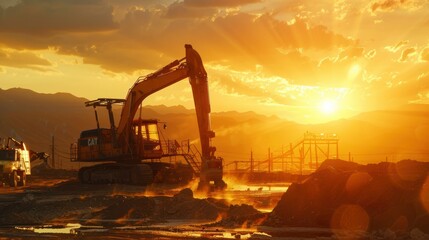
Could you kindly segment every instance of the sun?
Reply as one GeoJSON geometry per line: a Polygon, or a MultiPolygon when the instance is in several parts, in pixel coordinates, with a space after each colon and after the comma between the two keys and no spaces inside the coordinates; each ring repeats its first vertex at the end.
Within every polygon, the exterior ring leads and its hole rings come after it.
{"type": "Polygon", "coordinates": [[[334,114],[338,109],[338,105],[336,101],[330,100],[323,100],[319,106],[320,113],[321,112],[325,114],[328,115],[334,114]]]}

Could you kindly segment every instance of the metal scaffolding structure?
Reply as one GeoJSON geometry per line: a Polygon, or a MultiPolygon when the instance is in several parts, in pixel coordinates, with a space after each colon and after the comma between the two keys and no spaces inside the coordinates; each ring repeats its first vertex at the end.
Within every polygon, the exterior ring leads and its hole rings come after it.
{"type": "Polygon", "coordinates": [[[316,133],[306,132],[303,137],[294,143],[290,143],[288,149],[282,148],[281,153],[277,154],[272,153],[270,148],[268,148],[268,158],[261,161],[254,160],[252,151],[250,161],[237,161],[229,162],[225,167],[231,171],[242,172],[272,172],[277,171],[295,173],[306,173],[311,172],[318,168],[321,162],[327,159],[337,159],[339,155],[339,149],[338,145],[339,139],[336,134],[316,133]]]}

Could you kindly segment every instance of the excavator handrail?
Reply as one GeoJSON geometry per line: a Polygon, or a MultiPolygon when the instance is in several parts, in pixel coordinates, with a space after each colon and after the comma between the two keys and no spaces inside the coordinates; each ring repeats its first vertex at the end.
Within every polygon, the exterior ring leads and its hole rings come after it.
{"type": "Polygon", "coordinates": [[[98,98],[98,99],[85,102],[85,106],[87,107],[91,106],[95,107],[100,106],[106,106],[109,104],[117,104],[124,103],[125,101],[125,99],[109,98],[98,98]]]}

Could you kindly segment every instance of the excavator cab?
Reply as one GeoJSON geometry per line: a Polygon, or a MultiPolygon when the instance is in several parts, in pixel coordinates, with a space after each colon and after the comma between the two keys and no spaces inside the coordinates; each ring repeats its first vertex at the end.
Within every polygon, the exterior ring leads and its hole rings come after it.
{"type": "Polygon", "coordinates": [[[163,154],[159,135],[158,126],[158,121],[156,120],[137,119],[133,121],[133,127],[132,125],[134,136],[134,144],[138,147],[131,148],[138,152],[134,154],[146,158],[161,158],[163,154]]]}

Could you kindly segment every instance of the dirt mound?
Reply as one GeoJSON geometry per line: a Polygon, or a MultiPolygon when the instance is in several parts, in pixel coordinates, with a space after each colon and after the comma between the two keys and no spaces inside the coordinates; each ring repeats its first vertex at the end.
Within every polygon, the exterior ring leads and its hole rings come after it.
{"type": "Polygon", "coordinates": [[[349,171],[355,171],[360,165],[357,163],[352,162],[348,161],[344,161],[339,159],[327,159],[322,163],[318,169],[318,170],[322,170],[328,168],[334,168],[334,169],[346,172],[349,171]]]}
{"type": "Polygon", "coordinates": [[[32,165],[31,170],[32,176],[41,176],[46,178],[53,177],[58,177],[63,176],[61,177],[68,176],[66,177],[73,176],[77,176],[77,171],[73,170],[57,169],[52,168],[49,164],[43,161],[34,161],[36,162],[32,162],[32,165]]]}
{"type": "MultiPolygon", "coordinates": [[[[183,219],[216,220],[221,216],[229,217],[230,216],[243,216],[250,213],[257,213],[259,212],[249,205],[236,206],[228,204],[225,200],[220,200],[212,198],[202,199],[193,198],[193,193],[191,189],[184,189],[172,197],[164,196],[156,196],[152,197],[140,196],[117,195],[103,196],[81,196],[72,198],[66,195],[58,195],[54,188],[50,195],[41,192],[23,194],[19,200],[10,204],[3,205],[0,209],[2,216],[0,219],[0,225],[26,225],[77,222],[85,224],[112,225],[143,225],[158,222],[163,222],[169,219],[183,219]]],[[[63,184],[62,187],[68,187],[63,184]]]]}
{"type": "Polygon", "coordinates": [[[257,226],[261,224],[267,217],[269,213],[263,213],[255,209],[251,206],[246,204],[239,205],[231,205],[228,210],[225,214],[220,216],[221,220],[206,226],[213,226],[227,228],[249,228],[257,226]]]}
{"type": "Polygon", "coordinates": [[[314,173],[301,183],[292,184],[263,224],[269,226],[323,227],[327,228],[369,232],[384,229],[388,229],[396,233],[410,230],[417,227],[429,233],[429,163],[406,160],[396,163],[390,163],[384,162],[377,164],[361,165],[339,160],[331,160],[326,162],[314,173]]]}

